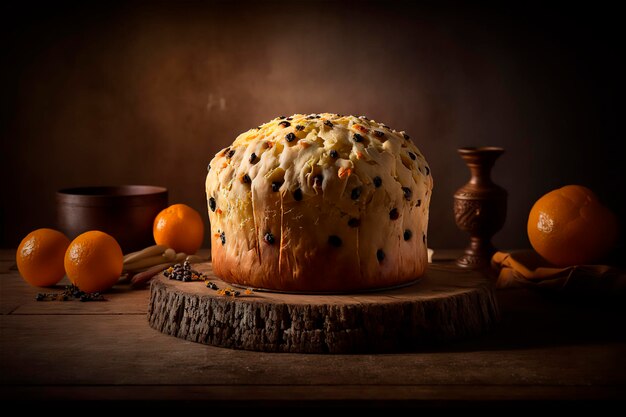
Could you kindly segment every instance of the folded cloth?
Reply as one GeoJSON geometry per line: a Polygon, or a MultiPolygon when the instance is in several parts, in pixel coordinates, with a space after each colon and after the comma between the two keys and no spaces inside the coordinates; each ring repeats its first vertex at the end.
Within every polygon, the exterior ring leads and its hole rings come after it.
{"type": "Polygon", "coordinates": [[[528,251],[502,252],[496,252],[493,256],[491,262],[492,267],[498,272],[498,278],[496,284],[496,288],[519,287],[535,287],[559,291],[587,292],[592,291],[596,292],[619,293],[626,292],[626,271],[606,265],[577,265],[564,268],[554,267],[538,255],[535,251],[527,250],[528,251]]]}

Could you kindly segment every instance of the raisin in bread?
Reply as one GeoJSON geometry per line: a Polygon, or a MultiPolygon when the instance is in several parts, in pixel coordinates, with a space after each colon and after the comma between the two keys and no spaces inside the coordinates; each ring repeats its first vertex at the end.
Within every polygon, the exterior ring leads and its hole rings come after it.
{"type": "Polygon", "coordinates": [[[324,113],[277,118],[238,136],[231,146],[218,152],[209,165],[206,185],[212,240],[211,248],[214,273],[227,282],[249,287],[283,291],[340,292],[389,287],[413,281],[423,274],[427,265],[426,239],[432,180],[427,162],[409,136],[367,118],[324,113]]]}

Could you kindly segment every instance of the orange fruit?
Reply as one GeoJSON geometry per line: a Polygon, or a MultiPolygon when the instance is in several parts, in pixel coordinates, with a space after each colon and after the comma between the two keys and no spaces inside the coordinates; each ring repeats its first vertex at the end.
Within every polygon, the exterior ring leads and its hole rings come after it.
{"type": "Polygon", "coordinates": [[[116,284],[122,272],[123,264],[123,253],[118,243],[112,236],[100,231],[88,231],[76,237],[70,244],[65,254],[64,264],[67,275],[71,282],[81,290],[88,293],[105,291],[116,284]]]}
{"type": "Polygon", "coordinates": [[[174,204],[163,210],[156,216],[153,226],[153,234],[156,244],[164,245],[178,252],[183,252],[187,254],[192,254],[196,253],[203,243],[204,233],[204,224],[199,212],[184,204],[174,204]]]}
{"type": "Polygon", "coordinates": [[[66,250],[70,243],[69,239],[62,233],[53,229],[43,228],[29,233],[21,242],[17,250],[16,259],[18,270],[22,277],[30,284],[36,286],[49,286],[57,284],[64,277],[65,273],[63,262],[63,258],[66,250]]]}
{"type": "Polygon", "coordinates": [[[528,220],[527,229],[530,242],[535,251],[545,259],[555,265],[563,267],[574,265],[588,264],[602,259],[612,248],[616,242],[618,235],[618,224],[616,216],[598,200],[595,194],[588,188],[578,185],[569,185],[559,189],[551,191],[540,198],[531,209],[528,220]]]}

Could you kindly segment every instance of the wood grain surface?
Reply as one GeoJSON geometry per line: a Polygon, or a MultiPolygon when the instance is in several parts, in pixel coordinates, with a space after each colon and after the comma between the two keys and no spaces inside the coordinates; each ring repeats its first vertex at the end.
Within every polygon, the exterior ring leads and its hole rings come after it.
{"type": "MultiPolygon", "coordinates": [[[[33,297],[42,290],[25,284],[14,269],[0,276],[0,399],[23,401],[28,404],[38,400],[171,400],[178,405],[201,404],[205,407],[257,406],[261,405],[334,407],[338,405],[374,407],[415,406],[456,407],[460,404],[519,405],[542,407],[549,401],[580,407],[580,400],[626,399],[626,337],[623,324],[626,318],[623,303],[587,298],[584,302],[565,300],[521,289],[497,291],[502,319],[491,332],[464,340],[392,354],[347,354],[341,355],[256,352],[215,347],[168,336],[149,327],[147,318],[149,290],[128,290],[124,285],[106,295],[107,301],[98,303],[62,302],[36,302],[33,297]]],[[[15,253],[0,250],[0,259],[10,259],[15,253]]]]}

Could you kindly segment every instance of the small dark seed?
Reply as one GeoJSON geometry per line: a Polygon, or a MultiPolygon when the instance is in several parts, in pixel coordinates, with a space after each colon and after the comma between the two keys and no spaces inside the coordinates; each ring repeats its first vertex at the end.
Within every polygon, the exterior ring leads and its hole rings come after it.
{"type": "Polygon", "coordinates": [[[227,155],[227,159],[228,157],[229,159],[233,157],[235,153],[235,150],[230,150],[227,155]]]}
{"type": "Polygon", "coordinates": [[[291,123],[287,121],[283,121],[278,124],[278,125],[283,127],[285,128],[290,126],[291,124],[291,123]]]}
{"type": "Polygon", "coordinates": [[[349,222],[348,220],[348,225],[353,228],[361,226],[360,225],[360,219],[356,218],[350,218],[349,222]]]}
{"type": "Polygon", "coordinates": [[[416,160],[416,155],[414,153],[410,152],[408,152],[409,155],[412,160],[416,160]]]}
{"type": "Polygon", "coordinates": [[[397,209],[398,208],[394,208],[389,212],[389,216],[391,220],[397,220],[399,217],[399,213],[397,209]]]}
{"type": "Polygon", "coordinates": [[[286,119],[286,116],[279,116],[278,119],[286,119]]]}
{"type": "Polygon", "coordinates": [[[417,200],[417,202],[416,207],[420,207],[421,205],[421,199],[417,200]]]}
{"type": "Polygon", "coordinates": [[[294,191],[293,196],[296,201],[301,201],[303,198],[302,190],[299,188],[294,191]]]}
{"type": "Polygon", "coordinates": [[[287,134],[285,138],[288,141],[286,142],[291,142],[296,139],[295,133],[291,132],[287,134]]]}
{"type": "Polygon", "coordinates": [[[383,250],[382,249],[378,249],[376,255],[379,262],[382,262],[385,258],[385,254],[383,250]]]}
{"type": "Polygon", "coordinates": [[[351,199],[353,200],[358,200],[361,194],[361,187],[355,187],[351,192],[351,199]]]}
{"type": "Polygon", "coordinates": [[[333,158],[337,158],[338,156],[338,152],[335,150],[331,150],[330,153],[330,157],[333,158]]]}
{"type": "Polygon", "coordinates": [[[212,211],[215,212],[216,208],[216,200],[212,197],[210,197],[209,200],[209,206],[212,211]]]}
{"type": "Polygon", "coordinates": [[[408,187],[402,187],[403,193],[404,193],[404,197],[405,199],[410,201],[410,200],[412,196],[412,190],[408,187]]]}
{"type": "Polygon", "coordinates": [[[315,116],[314,115],[310,115],[306,117],[306,119],[311,120],[311,119],[315,119],[315,116]]]}
{"type": "Polygon", "coordinates": [[[225,236],[225,232],[221,232],[220,237],[222,244],[223,245],[225,245],[226,240],[225,236]]]}
{"type": "Polygon", "coordinates": [[[324,126],[325,125],[330,128],[333,128],[333,123],[331,121],[327,120],[324,122],[324,126]]]}
{"type": "Polygon", "coordinates": [[[248,174],[244,174],[244,175],[242,179],[244,183],[251,183],[251,180],[248,174]]]}
{"type": "Polygon", "coordinates": [[[269,244],[273,244],[275,243],[275,239],[272,233],[270,232],[269,232],[265,234],[264,238],[265,242],[269,244]]]}
{"type": "Polygon", "coordinates": [[[285,119],[290,121],[294,118],[293,117],[289,116],[291,117],[288,117],[285,119]]]}
{"type": "Polygon", "coordinates": [[[364,139],[363,136],[357,133],[355,133],[353,137],[354,141],[358,143],[363,142],[364,139]]]}
{"type": "Polygon", "coordinates": [[[378,176],[377,176],[373,178],[373,183],[376,188],[379,188],[382,184],[382,179],[378,176]]]}
{"type": "Polygon", "coordinates": [[[301,131],[305,129],[306,128],[302,125],[298,125],[294,128],[298,131],[301,131]]]}
{"type": "Polygon", "coordinates": [[[252,153],[249,158],[249,162],[252,163],[254,163],[256,161],[257,155],[254,153],[252,153]]]}
{"type": "Polygon", "coordinates": [[[315,118],[318,119],[322,116],[319,115],[316,115],[315,118]]]}
{"type": "Polygon", "coordinates": [[[410,136],[405,133],[403,133],[403,136],[405,140],[410,140],[410,136]]]}
{"type": "Polygon", "coordinates": [[[273,192],[278,192],[283,183],[282,181],[275,181],[277,182],[272,182],[271,187],[273,192]]]}
{"type": "Polygon", "coordinates": [[[314,177],[314,187],[322,187],[323,183],[323,175],[319,174],[314,177]]]}
{"type": "Polygon", "coordinates": [[[342,239],[335,235],[330,235],[328,239],[328,244],[334,247],[340,247],[342,244],[342,239]]]}
{"type": "Polygon", "coordinates": [[[407,228],[404,232],[403,237],[405,241],[406,241],[410,240],[412,236],[412,232],[408,229],[407,228]]]}

